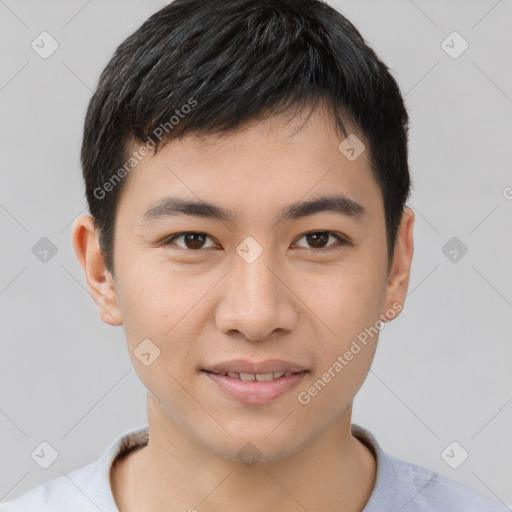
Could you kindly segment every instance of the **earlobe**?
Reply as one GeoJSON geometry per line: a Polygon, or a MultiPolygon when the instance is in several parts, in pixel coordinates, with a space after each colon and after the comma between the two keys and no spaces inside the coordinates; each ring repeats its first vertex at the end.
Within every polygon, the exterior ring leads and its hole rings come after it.
{"type": "Polygon", "coordinates": [[[101,319],[106,323],[113,326],[123,325],[122,317],[118,305],[115,283],[110,273],[106,267],[104,257],[99,245],[96,231],[94,227],[93,220],[90,215],[83,215],[75,220],[73,227],[72,236],[73,246],[76,254],[84,273],[90,293],[98,308],[101,319]]]}
{"type": "Polygon", "coordinates": [[[414,249],[413,231],[415,216],[414,211],[409,207],[405,207],[396,241],[393,259],[387,282],[386,293],[385,310],[383,314],[383,321],[389,321],[396,317],[401,311],[404,305],[409,283],[410,273],[414,249]],[[392,312],[389,316],[386,312],[392,312]]]}

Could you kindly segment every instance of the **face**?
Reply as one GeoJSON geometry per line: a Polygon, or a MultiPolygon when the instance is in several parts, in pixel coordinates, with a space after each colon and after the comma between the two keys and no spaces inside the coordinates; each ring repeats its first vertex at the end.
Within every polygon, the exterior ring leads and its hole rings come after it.
{"type": "MultiPolygon", "coordinates": [[[[137,373],[148,392],[154,415],[195,442],[228,459],[235,459],[240,448],[250,440],[268,461],[283,458],[314,441],[330,429],[349,421],[351,403],[369,371],[384,314],[390,319],[400,313],[407,286],[412,245],[407,243],[412,221],[399,245],[396,264],[388,275],[384,207],[381,192],[371,172],[368,150],[351,162],[338,148],[341,142],[324,110],[318,109],[309,117],[291,119],[281,116],[253,122],[237,133],[202,140],[192,136],[168,144],[158,154],[145,157],[128,177],[119,200],[115,228],[114,280],[92,290],[105,322],[124,324],[130,356],[137,373]]],[[[79,254],[81,248],[78,222],[75,226],[75,248],[79,254]]]]}

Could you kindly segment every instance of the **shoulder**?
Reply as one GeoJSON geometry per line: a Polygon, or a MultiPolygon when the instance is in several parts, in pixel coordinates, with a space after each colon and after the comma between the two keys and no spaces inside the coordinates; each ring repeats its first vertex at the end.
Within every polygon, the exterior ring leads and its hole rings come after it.
{"type": "Polygon", "coordinates": [[[397,500],[402,503],[404,512],[411,511],[417,512],[442,510],[446,512],[510,512],[509,508],[503,504],[481,493],[466,485],[448,478],[434,471],[393,457],[389,457],[395,469],[397,477],[397,500]]]}
{"type": "Polygon", "coordinates": [[[430,469],[391,456],[384,452],[375,438],[368,430],[353,424],[352,433],[372,451],[377,462],[377,469],[376,480],[373,491],[363,512],[394,512],[399,510],[403,512],[512,512],[507,506],[475,490],[468,486],[448,478],[430,469]]]}
{"type": "Polygon", "coordinates": [[[96,461],[42,484],[19,497],[7,502],[0,503],[0,512],[68,512],[72,511],[89,512],[118,512],[110,485],[110,468],[116,458],[132,448],[144,445],[148,440],[148,433],[147,424],[126,431],[113,440],[96,461]]]}
{"type": "Polygon", "coordinates": [[[39,485],[16,499],[6,502],[0,504],[0,512],[66,512],[70,510],[79,510],[85,512],[91,510],[97,511],[98,509],[94,503],[93,498],[88,498],[86,491],[81,491],[81,487],[86,487],[91,475],[92,463],[72,472],[39,485]]]}

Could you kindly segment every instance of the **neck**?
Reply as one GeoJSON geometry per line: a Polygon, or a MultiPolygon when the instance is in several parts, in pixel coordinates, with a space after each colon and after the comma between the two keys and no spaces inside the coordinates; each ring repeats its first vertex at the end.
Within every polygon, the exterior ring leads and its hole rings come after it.
{"type": "Polygon", "coordinates": [[[283,459],[271,461],[261,461],[251,467],[239,461],[225,458],[195,440],[158,407],[148,394],[149,442],[147,446],[131,453],[111,469],[111,486],[120,512],[167,510],[214,512],[228,509],[243,512],[266,510],[294,511],[309,510],[361,512],[369,498],[375,484],[376,464],[371,451],[351,434],[351,408],[322,434],[305,447],[283,459]]]}

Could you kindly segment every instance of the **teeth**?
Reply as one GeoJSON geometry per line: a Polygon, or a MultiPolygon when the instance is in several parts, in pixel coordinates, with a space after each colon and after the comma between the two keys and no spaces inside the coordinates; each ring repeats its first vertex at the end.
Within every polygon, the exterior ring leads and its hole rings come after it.
{"type": "Polygon", "coordinates": [[[268,381],[281,378],[281,377],[285,377],[289,376],[293,374],[293,372],[277,372],[262,374],[256,374],[240,372],[241,373],[235,372],[226,372],[227,376],[234,379],[239,379],[245,381],[268,381]]]}
{"type": "Polygon", "coordinates": [[[256,374],[256,376],[255,376],[257,381],[269,381],[274,379],[274,377],[273,373],[267,373],[265,374],[256,374]]]}

